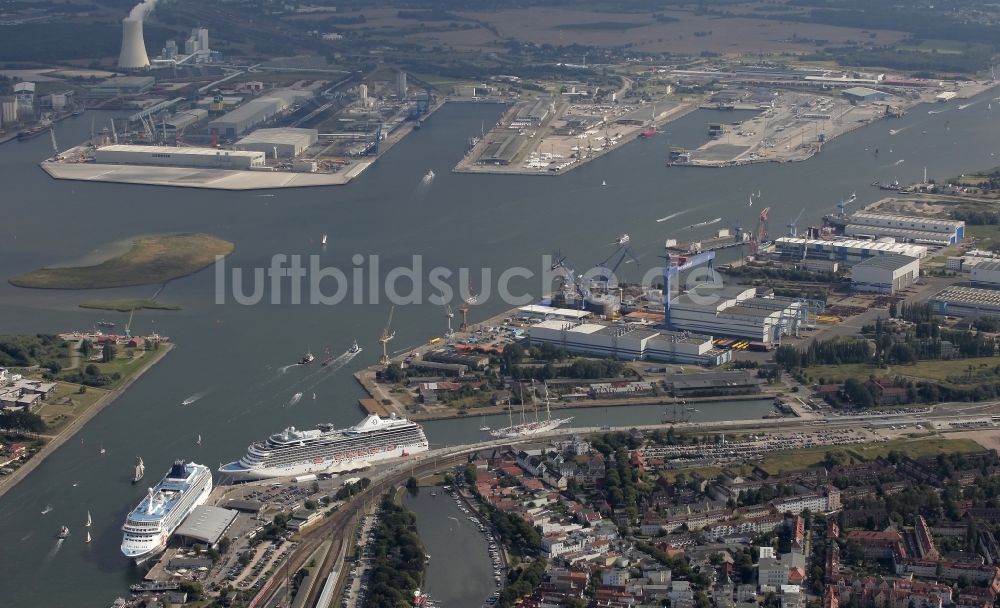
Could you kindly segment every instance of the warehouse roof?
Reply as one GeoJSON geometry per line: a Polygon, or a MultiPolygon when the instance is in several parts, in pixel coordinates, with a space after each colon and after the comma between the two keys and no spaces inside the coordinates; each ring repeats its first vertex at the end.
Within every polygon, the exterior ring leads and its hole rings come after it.
{"type": "Polygon", "coordinates": [[[990,271],[995,272],[1000,271],[1000,262],[994,261],[987,262],[980,262],[974,265],[974,269],[977,271],[990,271]]]}
{"type": "Polygon", "coordinates": [[[237,511],[205,505],[201,505],[195,508],[192,512],[176,530],[176,535],[203,542],[212,545],[216,544],[238,515],[237,511]]]}
{"type": "Polygon", "coordinates": [[[258,151],[224,150],[212,148],[182,147],[152,146],[121,144],[113,144],[98,148],[99,151],[106,152],[128,152],[152,154],[196,155],[213,156],[224,156],[226,155],[235,156],[259,157],[265,153],[258,151]]]}
{"type": "Polygon", "coordinates": [[[876,268],[895,271],[901,269],[917,260],[918,259],[910,256],[893,254],[887,254],[868,258],[854,265],[854,268],[876,268]]]}
{"type": "Polygon", "coordinates": [[[923,225],[927,226],[953,230],[964,225],[965,221],[942,218],[938,218],[916,215],[909,215],[867,211],[859,211],[851,214],[851,220],[856,223],[866,224],[865,220],[872,221],[894,221],[902,223],[914,223],[919,222],[923,225]]]}
{"type": "Polygon", "coordinates": [[[868,87],[852,87],[844,90],[842,93],[846,95],[853,96],[862,97],[874,95],[886,95],[888,94],[868,87]]]}
{"type": "Polygon", "coordinates": [[[967,306],[1000,307],[1000,290],[959,286],[952,285],[946,288],[934,296],[931,300],[943,301],[967,306]]]}
{"type": "Polygon", "coordinates": [[[255,131],[240,139],[236,144],[289,144],[293,145],[297,144],[309,146],[318,136],[318,131],[315,129],[293,128],[264,128],[255,131]]]}

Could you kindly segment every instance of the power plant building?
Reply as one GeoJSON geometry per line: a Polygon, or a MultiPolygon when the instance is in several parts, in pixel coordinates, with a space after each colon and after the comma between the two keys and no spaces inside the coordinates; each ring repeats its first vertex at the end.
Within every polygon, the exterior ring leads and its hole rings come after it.
{"type": "Polygon", "coordinates": [[[942,246],[953,245],[964,238],[965,221],[893,214],[862,211],[853,214],[848,218],[844,230],[846,236],[853,237],[864,237],[875,239],[890,237],[900,241],[942,246]]]}
{"type": "Polygon", "coordinates": [[[549,319],[531,326],[527,329],[530,344],[550,344],[570,352],[627,360],[649,360],[707,365],[719,365],[731,361],[732,351],[713,347],[711,336],[669,331],[639,324],[619,325],[591,322],[580,322],[557,319],[549,319]]]}
{"type": "Polygon", "coordinates": [[[265,96],[254,99],[209,123],[209,129],[223,137],[230,138],[239,137],[254,127],[272,118],[298,102],[312,97],[312,93],[308,91],[288,89],[273,90],[265,96]]]}
{"type": "Polygon", "coordinates": [[[96,163],[108,163],[142,165],[194,167],[223,169],[246,170],[265,166],[265,156],[263,152],[251,151],[233,151],[210,148],[151,146],[116,144],[97,148],[94,153],[96,163]]]}
{"type": "Polygon", "coordinates": [[[899,255],[884,255],[866,259],[854,265],[851,270],[852,290],[892,295],[912,286],[920,275],[920,260],[912,257],[899,255]]]}
{"type": "Polygon", "coordinates": [[[268,157],[288,158],[300,155],[318,141],[318,131],[314,129],[292,128],[268,128],[256,130],[235,143],[234,148],[238,150],[251,150],[264,152],[268,157]]]}
{"type": "Polygon", "coordinates": [[[879,242],[870,240],[850,239],[825,240],[795,237],[779,237],[775,242],[776,252],[783,257],[801,260],[806,259],[823,259],[837,261],[847,264],[854,264],[868,258],[884,255],[902,255],[922,259],[927,256],[927,247],[922,245],[891,242],[879,242]]]}
{"type": "Polygon", "coordinates": [[[681,331],[704,333],[713,335],[744,338],[763,343],[769,343],[780,340],[780,335],[794,335],[806,313],[803,303],[799,300],[771,297],[759,297],[755,287],[739,286],[718,289],[707,287],[696,288],[671,300],[667,312],[670,328],[681,331]]]}
{"type": "Polygon", "coordinates": [[[123,70],[142,70],[149,69],[150,65],[145,46],[143,35],[143,20],[135,18],[127,18],[122,21],[123,26],[122,41],[117,67],[123,70]]]}

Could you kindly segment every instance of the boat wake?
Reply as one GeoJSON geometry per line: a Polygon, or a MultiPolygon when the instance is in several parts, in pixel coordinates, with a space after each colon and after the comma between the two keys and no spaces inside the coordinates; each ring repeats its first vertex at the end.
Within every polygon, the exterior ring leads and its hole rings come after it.
{"type": "Polygon", "coordinates": [[[657,223],[661,223],[675,218],[680,216],[688,212],[690,210],[686,210],[673,213],[663,217],[656,220],[657,223]]]}
{"type": "Polygon", "coordinates": [[[46,556],[46,561],[50,560],[55,557],[55,556],[61,549],[66,539],[59,538],[61,539],[57,539],[55,544],[46,556]]]}
{"type": "Polygon", "coordinates": [[[970,103],[964,104],[957,106],[958,111],[959,110],[963,110],[974,105],[979,102],[972,102],[970,103]]]}
{"type": "Polygon", "coordinates": [[[905,161],[905,159],[899,159],[892,165],[894,166],[898,166],[904,163],[905,161]]]}
{"type": "Polygon", "coordinates": [[[181,402],[181,405],[190,405],[198,401],[204,397],[209,391],[201,391],[190,396],[185,399],[181,402]]]}
{"type": "Polygon", "coordinates": [[[297,363],[292,363],[294,364],[285,365],[281,367],[278,368],[278,370],[279,374],[283,374],[287,372],[288,369],[301,366],[303,364],[297,363]]]}
{"type": "Polygon", "coordinates": [[[436,177],[435,173],[430,169],[421,179],[420,185],[424,187],[431,185],[436,177]]]}
{"type": "Polygon", "coordinates": [[[294,394],[290,400],[286,403],[284,407],[291,407],[297,404],[301,400],[303,393],[299,392],[294,394]]]}

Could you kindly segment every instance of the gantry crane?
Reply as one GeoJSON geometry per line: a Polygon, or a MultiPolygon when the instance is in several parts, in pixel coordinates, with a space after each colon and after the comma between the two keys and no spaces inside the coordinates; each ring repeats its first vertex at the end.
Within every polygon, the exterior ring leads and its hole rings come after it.
{"type": "Polygon", "coordinates": [[[379,339],[382,346],[382,354],[379,363],[384,366],[389,365],[390,361],[387,348],[387,343],[395,337],[395,332],[391,330],[391,323],[394,311],[394,306],[391,307],[389,316],[387,322],[379,339]]]}
{"type": "MultiPolygon", "coordinates": [[[[469,306],[477,303],[478,299],[478,295],[471,295],[464,300],[460,311],[462,314],[462,320],[459,331],[464,332],[468,331],[467,314],[469,310],[469,306]]],[[[449,320],[449,327],[450,325],[450,318],[449,320]]]]}
{"type": "Polygon", "coordinates": [[[791,221],[787,224],[788,232],[788,237],[797,237],[797,224],[800,219],[804,213],[805,209],[803,207],[799,214],[791,221]]]}

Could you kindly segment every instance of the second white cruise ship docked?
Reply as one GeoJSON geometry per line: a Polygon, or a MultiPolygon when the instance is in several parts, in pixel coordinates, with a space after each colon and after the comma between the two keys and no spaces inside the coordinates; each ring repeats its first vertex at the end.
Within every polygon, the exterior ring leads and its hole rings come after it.
{"type": "Polygon", "coordinates": [[[206,466],[177,460],[167,474],[129,514],[122,528],[124,533],[121,548],[124,555],[140,563],[164,550],[170,536],[192,511],[207,500],[213,488],[211,472],[206,466]]]}
{"type": "Polygon", "coordinates": [[[272,435],[265,441],[252,443],[241,460],[219,467],[219,472],[237,479],[249,480],[317,473],[335,473],[361,468],[377,461],[400,457],[428,450],[428,442],[422,428],[414,422],[395,416],[385,418],[372,414],[354,426],[344,429],[335,429],[332,424],[319,424],[316,429],[302,430],[291,427],[272,435]]]}

